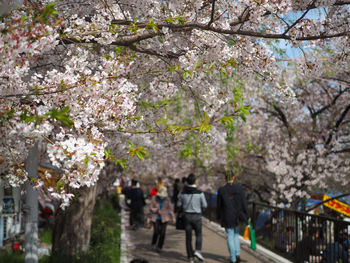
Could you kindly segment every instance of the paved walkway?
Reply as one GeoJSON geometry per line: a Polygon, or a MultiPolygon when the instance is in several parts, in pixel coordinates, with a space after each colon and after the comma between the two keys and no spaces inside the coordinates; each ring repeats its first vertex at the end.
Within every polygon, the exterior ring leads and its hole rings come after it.
{"type": "MultiPolygon", "coordinates": [[[[125,231],[127,258],[129,262],[134,259],[144,259],[151,263],[169,262],[173,263],[188,262],[185,246],[185,232],[182,230],[176,230],[173,224],[168,224],[165,241],[162,252],[158,253],[151,249],[151,240],[153,232],[153,228],[143,228],[136,230],[132,230],[128,225],[128,219],[129,213],[125,211],[123,220],[126,224],[125,231]]],[[[208,263],[229,262],[229,255],[226,242],[222,228],[204,219],[203,222],[203,242],[202,253],[205,258],[205,262],[208,263]]],[[[263,256],[252,250],[245,244],[241,244],[241,261],[249,263],[263,263],[272,262],[263,256]]]]}

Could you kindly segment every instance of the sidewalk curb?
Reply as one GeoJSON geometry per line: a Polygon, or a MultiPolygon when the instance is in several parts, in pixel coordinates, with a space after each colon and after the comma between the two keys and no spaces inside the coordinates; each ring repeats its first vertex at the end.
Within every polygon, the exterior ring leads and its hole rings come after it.
{"type": "MultiPolygon", "coordinates": [[[[250,247],[250,241],[245,240],[242,236],[240,236],[241,248],[250,253],[255,255],[267,263],[275,262],[278,263],[292,263],[292,262],[286,259],[267,249],[261,246],[257,245],[257,249],[253,251],[250,247]]],[[[226,238],[225,232],[224,228],[219,225],[219,224],[209,220],[207,218],[203,217],[202,219],[204,224],[210,229],[213,231],[226,238]]]]}
{"type": "Polygon", "coordinates": [[[121,227],[120,246],[120,263],[128,263],[127,250],[126,241],[126,237],[125,220],[125,210],[123,205],[124,199],[124,195],[119,195],[119,204],[121,208],[121,227]]]}

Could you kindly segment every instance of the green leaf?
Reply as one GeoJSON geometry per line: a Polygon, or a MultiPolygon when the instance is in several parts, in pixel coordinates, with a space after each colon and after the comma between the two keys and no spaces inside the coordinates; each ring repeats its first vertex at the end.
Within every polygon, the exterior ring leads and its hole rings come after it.
{"type": "Polygon", "coordinates": [[[48,19],[50,16],[54,16],[58,15],[58,13],[55,8],[56,2],[52,2],[52,3],[47,4],[42,13],[37,20],[42,21],[47,24],[48,23],[48,19]]]}
{"type": "Polygon", "coordinates": [[[64,187],[64,182],[62,177],[56,184],[56,188],[60,194],[61,191],[64,187]]]}
{"type": "Polygon", "coordinates": [[[23,113],[20,115],[20,119],[21,121],[25,121],[27,119],[27,115],[28,111],[26,108],[23,113]]]}
{"type": "Polygon", "coordinates": [[[234,119],[230,116],[226,116],[222,117],[219,121],[224,125],[233,125],[234,123],[234,119]]]}
{"type": "Polygon", "coordinates": [[[55,109],[53,109],[49,112],[49,116],[53,119],[55,119],[61,122],[64,126],[71,127],[74,123],[69,117],[68,113],[70,109],[68,105],[61,110],[59,111],[55,109]]]}
{"type": "Polygon", "coordinates": [[[147,126],[149,131],[155,131],[148,122],[147,124],[146,122],[146,126],[147,126]]]}
{"type": "Polygon", "coordinates": [[[134,146],[132,142],[128,140],[127,142],[129,143],[129,148],[134,146]]]}
{"type": "Polygon", "coordinates": [[[173,18],[166,18],[165,21],[169,23],[172,23],[176,20],[173,18]]]}
{"type": "Polygon", "coordinates": [[[251,142],[250,141],[248,142],[247,143],[246,147],[248,151],[251,151],[253,148],[253,146],[251,142]]]}
{"type": "Polygon", "coordinates": [[[185,70],[183,74],[183,77],[186,78],[190,76],[192,76],[192,71],[188,70],[185,70]]]}
{"type": "Polygon", "coordinates": [[[20,22],[20,24],[24,24],[22,23],[24,22],[29,19],[28,18],[27,16],[22,16],[20,22]]]}
{"type": "Polygon", "coordinates": [[[191,157],[193,156],[193,152],[190,146],[188,145],[186,145],[185,149],[181,151],[180,150],[180,155],[182,158],[186,158],[191,157]]]}
{"type": "Polygon", "coordinates": [[[186,127],[174,125],[171,125],[170,127],[171,131],[172,136],[173,135],[181,133],[184,128],[188,128],[186,127]]]}
{"type": "Polygon", "coordinates": [[[185,21],[182,17],[178,16],[177,16],[174,18],[182,24],[186,23],[185,22],[185,21]]]}
{"type": "Polygon", "coordinates": [[[229,46],[233,46],[237,44],[237,41],[233,40],[229,40],[228,43],[229,46]]]}
{"type": "Polygon", "coordinates": [[[144,160],[144,157],[141,152],[137,151],[135,153],[137,157],[141,160],[144,160]]]}
{"type": "Polygon", "coordinates": [[[35,119],[34,126],[36,126],[40,124],[42,120],[42,117],[38,116],[36,116],[35,119]]]}
{"type": "Polygon", "coordinates": [[[201,66],[202,62],[199,60],[196,64],[194,68],[194,70],[195,70],[201,66]]]}
{"type": "Polygon", "coordinates": [[[247,117],[244,113],[243,114],[241,111],[240,116],[243,121],[246,121],[247,117]]]}
{"type": "Polygon", "coordinates": [[[204,112],[205,116],[201,121],[199,125],[199,128],[196,129],[200,131],[198,132],[205,132],[207,133],[212,127],[211,123],[210,125],[210,120],[209,116],[205,113],[204,112]]]}
{"type": "Polygon", "coordinates": [[[29,116],[28,115],[24,121],[27,123],[29,123],[35,121],[36,117],[33,115],[29,116]]]}
{"type": "Polygon", "coordinates": [[[134,33],[135,34],[137,34],[138,29],[139,30],[138,26],[134,23],[131,23],[128,29],[134,33]]]}
{"type": "Polygon", "coordinates": [[[107,159],[108,158],[109,158],[111,151],[110,147],[109,149],[108,147],[104,152],[104,153],[107,159]]]}
{"type": "Polygon", "coordinates": [[[158,31],[158,26],[154,23],[153,19],[150,19],[150,23],[146,25],[148,26],[144,27],[147,29],[153,29],[153,30],[156,34],[158,31]]]}
{"type": "Polygon", "coordinates": [[[127,163],[126,165],[127,161],[126,159],[122,159],[120,160],[115,160],[115,164],[117,167],[118,163],[124,170],[127,170],[127,163]]]}

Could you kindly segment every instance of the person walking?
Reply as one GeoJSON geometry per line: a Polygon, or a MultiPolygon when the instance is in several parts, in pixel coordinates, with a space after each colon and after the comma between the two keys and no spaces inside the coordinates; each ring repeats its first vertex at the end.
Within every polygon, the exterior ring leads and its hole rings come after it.
{"type": "Polygon", "coordinates": [[[180,188],[180,179],[178,178],[176,178],[173,185],[173,189],[172,202],[174,205],[174,211],[176,214],[177,210],[177,204],[180,188]]]}
{"type": "Polygon", "coordinates": [[[163,186],[163,181],[161,177],[158,177],[156,181],[155,182],[155,186],[151,189],[150,194],[150,196],[151,198],[157,194],[158,189],[162,186],[163,186]]]}
{"type": "Polygon", "coordinates": [[[191,173],[187,178],[187,183],[184,188],[179,198],[177,205],[180,209],[181,206],[184,211],[185,217],[186,249],[187,255],[190,262],[193,263],[195,257],[201,261],[205,260],[201,252],[202,244],[202,210],[207,207],[207,203],[205,198],[204,193],[197,189],[197,185],[198,181],[194,174],[191,173]],[[193,250],[192,241],[192,231],[194,228],[196,238],[195,247],[195,251],[193,250]]]}
{"type": "Polygon", "coordinates": [[[174,224],[175,222],[175,216],[173,210],[173,206],[169,197],[168,196],[167,190],[165,186],[161,186],[158,190],[156,195],[151,198],[150,209],[152,215],[151,220],[153,224],[152,249],[156,249],[157,252],[161,252],[164,243],[166,231],[167,224],[171,219],[174,224]]]}
{"type": "Polygon", "coordinates": [[[133,179],[131,184],[131,188],[127,191],[126,195],[127,197],[130,201],[128,205],[130,208],[130,225],[132,229],[136,230],[141,226],[143,226],[144,222],[144,207],[146,203],[145,201],[144,194],[142,190],[139,186],[137,181],[133,179]]]}
{"type": "Polygon", "coordinates": [[[217,219],[221,222],[221,226],[225,228],[227,243],[230,256],[230,263],[237,262],[237,263],[241,262],[240,255],[239,227],[239,224],[247,221],[249,217],[247,204],[246,195],[241,185],[234,183],[235,177],[232,173],[226,173],[226,184],[218,189],[217,204],[216,212],[217,216],[217,219]]]}

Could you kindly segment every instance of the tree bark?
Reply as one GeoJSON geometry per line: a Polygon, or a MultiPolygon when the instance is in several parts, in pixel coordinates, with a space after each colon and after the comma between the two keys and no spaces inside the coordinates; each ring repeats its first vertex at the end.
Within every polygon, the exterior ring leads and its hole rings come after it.
{"type": "Polygon", "coordinates": [[[28,173],[28,179],[25,183],[26,196],[25,199],[25,259],[25,263],[38,263],[38,194],[30,182],[31,179],[37,180],[38,176],[38,159],[39,155],[38,148],[38,144],[36,143],[29,151],[27,159],[26,158],[25,168],[28,173]]]}
{"type": "Polygon", "coordinates": [[[59,209],[56,215],[53,234],[52,253],[65,256],[71,256],[83,254],[89,249],[90,238],[91,230],[92,216],[96,200],[96,193],[97,185],[89,187],[85,187],[78,191],[77,197],[66,210],[59,209]]]}
{"type": "Polygon", "coordinates": [[[108,192],[109,188],[113,182],[122,171],[121,167],[111,164],[107,164],[105,168],[102,172],[98,181],[94,186],[81,188],[77,192],[77,198],[64,210],[59,209],[56,215],[52,241],[52,250],[53,254],[61,255],[70,257],[76,255],[83,254],[87,252],[89,248],[92,218],[93,212],[98,196],[103,197],[106,191],[108,192]]]}

